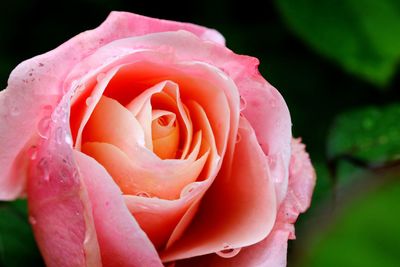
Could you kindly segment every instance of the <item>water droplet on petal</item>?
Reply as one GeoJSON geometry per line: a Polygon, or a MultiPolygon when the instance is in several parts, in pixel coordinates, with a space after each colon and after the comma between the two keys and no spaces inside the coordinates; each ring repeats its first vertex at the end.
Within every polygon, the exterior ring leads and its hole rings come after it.
{"type": "Polygon", "coordinates": [[[90,106],[93,102],[93,97],[88,97],[85,102],[87,106],[90,106]]]}
{"type": "Polygon", "coordinates": [[[149,198],[151,196],[146,192],[140,192],[136,193],[136,196],[149,198]]]}
{"type": "Polygon", "coordinates": [[[37,156],[37,147],[35,146],[31,146],[27,151],[27,153],[28,157],[32,160],[35,160],[37,156]]]}
{"type": "Polygon", "coordinates": [[[44,105],[42,108],[45,114],[50,114],[52,112],[53,108],[51,105],[44,105]]]}
{"type": "Polygon", "coordinates": [[[247,102],[241,95],[240,97],[240,111],[243,111],[247,106],[247,102]]]}
{"type": "Polygon", "coordinates": [[[10,115],[13,116],[18,116],[20,114],[20,110],[18,106],[14,105],[15,106],[10,107],[10,115]]]}
{"type": "Polygon", "coordinates": [[[241,137],[240,133],[237,133],[236,139],[236,143],[239,143],[241,141],[241,137]]]}
{"type": "Polygon", "coordinates": [[[196,183],[191,183],[187,185],[182,189],[180,196],[181,197],[183,197],[187,195],[192,193],[196,188],[199,185],[196,183]]]}
{"type": "Polygon", "coordinates": [[[46,116],[47,117],[42,118],[39,122],[37,126],[37,128],[39,136],[45,139],[48,139],[49,135],[50,121],[51,120],[50,117],[46,116]]]}
{"type": "Polygon", "coordinates": [[[73,142],[72,138],[70,134],[66,134],[65,137],[65,143],[69,145],[70,146],[72,146],[73,142]]]}
{"type": "Polygon", "coordinates": [[[39,162],[37,166],[38,172],[39,170],[39,175],[41,176],[43,180],[47,182],[50,178],[49,174],[49,166],[48,159],[46,158],[42,158],[39,162]]]}
{"type": "Polygon", "coordinates": [[[78,92],[80,92],[84,91],[86,87],[86,85],[85,84],[81,84],[77,87],[76,92],[80,93],[78,92]]]}
{"type": "Polygon", "coordinates": [[[33,225],[35,225],[37,222],[36,218],[32,216],[29,216],[29,222],[33,225]]]}
{"type": "Polygon", "coordinates": [[[273,98],[269,100],[269,102],[270,106],[274,108],[275,107],[277,106],[277,102],[276,99],[273,98]]]}
{"type": "Polygon", "coordinates": [[[104,73],[99,73],[96,78],[98,83],[100,82],[105,78],[106,74],[104,73]]]}
{"type": "Polygon", "coordinates": [[[231,258],[235,256],[240,252],[241,248],[233,248],[229,245],[224,243],[223,248],[221,251],[216,252],[217,255],[223,258],[231,258]]]}

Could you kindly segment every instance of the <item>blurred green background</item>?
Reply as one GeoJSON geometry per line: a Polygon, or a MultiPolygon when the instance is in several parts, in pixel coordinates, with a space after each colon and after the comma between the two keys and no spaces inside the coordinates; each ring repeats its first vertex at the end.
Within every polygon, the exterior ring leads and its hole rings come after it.
{"type": "MultiPolygon", "coordinates": [[[[54,48],[76,34],[95,27],[103,21],[111,10],[123,10],[154,17],[190,22],[218,29],[226,38],[228,47],[237,53],[255,56],[261,60],[260,70],[264,77],[279,90],[284,97],[291,112],[294,136],[303,138],[317,171],[318,178],[312,205],[309,211],[300,217],[296,225],[297,241],[289,242],[288,267],[357,267],[400,266],[400,90],[400,73],[399,69],[400,49],[400,0],[344,0],[328,1],[308,0],[244,1],[237,3],[228,0],[214,1],[210,0],[177,2],[167,1],[156,3],[152,1],[94,0],[46,1],[14,0],[0,2],[0,88],[5,88],[9,73],[21,61],[54,48]]],[[[25,201],[19,201],[12,203],[0,203],[0,266],[43,266],[42,261],[35,245],[27,219],[25,201]]]]}

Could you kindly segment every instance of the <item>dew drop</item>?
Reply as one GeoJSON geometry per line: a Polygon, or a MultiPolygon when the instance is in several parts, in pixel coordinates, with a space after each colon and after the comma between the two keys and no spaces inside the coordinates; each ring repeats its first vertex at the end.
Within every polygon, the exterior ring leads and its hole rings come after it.
{"type": "Polygon", "coordinates": [[[192,193],[198,185],[199,184],[194,183],[190,183],[192,184],[189,184],[182,189],[180,196],[183,197],[187,195],[192,193]]]}
{"type": "Polygon", "coordinates": [[[35,217],[31,216],[29,216],[29,219],[28,219],[31,224],[34,225],[38,222],[37,221],[35,217]]]}
{"type": "Polygon", "coordinates": [[[84,91],[86,87],[86,85],[85,84],[81,84],[77,87],[76,92],[80,93],[78,92],[80,92],[84,91]]]}
{"type": "Polygon", "coordinates": [[[93,97],[89,97],[85,99],[87,100],[85,102],[87,106],[90,106],[93,102],[93,97]]]}
{"type": "Polygon", "coordinates": [[[106,74],[104,73],[99,73],[96,78],[97,82],[99,83],[105,78],[106,74]]]}
{"type": "Polygon", "coordinates": [[[269,103],[271,107],[275,108],[277,106],[277,102],[276,99],[273,98],[269,100],[269,103]]]}
{"type": "Polygon", "coordinates": [[[247,104],[246,100],[241,96],[240,97],[240,111],[242,111],[246,108],[247,104]]]}
{"type": "Polygon", "coordinates": [[[241,140],[241,134],[239,133],[237,133],[236,139],[236,143],[239,143],[241,140]]]}
{"type": "Polygon", "coordinates": [[[18,116],[20,114],[20,110],[18,106],[14,105],[15,106],[10,107],[10,115],[13,116],[18,116]]]}
{"type": "Polygon", "coordinates": [[[50,105],[44,105],[42,108],[45,114],[47,115],[51,113],[53,109],[54,108],[50,105]]]}
{"type": "Polygon", "coordinates": [[[150,195],[146,192],[142,192],[144,191],[136,193],[136,196],[150,198],[150,195]]]}
{"type": "Polygon", "coordinates": [[[275,168],[276,164],[276,157],[275,155],[272,155],[268,156],[268,158],[269,164],[271,168],[275,168]]]}
{"type": "Polygon", "coordinates": [[[29,158],[29,159],[34,160],[36,159],[37,155],[37,148],[36,146],[32,146],[27,150],[27,154],[29,158]]]}
{"type": "Polygon", "coordinates": [[[220,251],[216,252],[217,255],[223,258],[231,258],[235,256],[239,253],[241,249],[239,248],[233,248],[229,245],[225,243],[223,246],[223,249],[220,251]]]}
{"type": "Polygon", "coordinates": [[[66,134],[65,137],[65,143],[69,145],[70,146],[72,146],[73,143],[72,138],[70,134],[66,134]]]}
{"type": "Polygon", "coordinates": [[[37,126],[37,129],[39,136],[45,139],[48,139],[49,135],[50,125],[50,117],[46,116],[47,117],[42,118],[39,122],[37,126]]]}
{"type": "Polygon", "coordinates": [[[39,174],[42,178],[46,182],[50,180],[49,171],[49,166],[47,158],[42,158],[39,162],[37,166],[37,168],[39,172],[39,174]]]}

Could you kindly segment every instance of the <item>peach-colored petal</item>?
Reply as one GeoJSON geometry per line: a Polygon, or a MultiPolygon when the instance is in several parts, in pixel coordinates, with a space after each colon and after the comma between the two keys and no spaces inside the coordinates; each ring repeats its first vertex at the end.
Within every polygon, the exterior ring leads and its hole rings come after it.
{"type": "MultiPolygon", "coordinates": [[[[177,116],[178,122],[181,126],[183,135],[180,140],[183,140],[182,154],[180,158],[185,159],[189,151],[192,141],[193,130],[192,123],[189,116],[189,112],[186,112],[185,107],[181,100],[179,86],[175,83],[167,80],[158,83],[145,91],[136,97],[129,103],[126,106],[137,118],[145,130],[145,134],[149,140],[152,137],[151,130],[152,113],[151,112],[152,108],[171,111],[177,116]]],[[[131,72],[129,76],[126,82],[128,84],[133,84],[136,82],[128,79],[136,76],[136,74],[132,72],[136,68],[129,68],[133,66],[127,66],[121,71],[125,71],[131,72]]],[[[153,75],[159,75],[158,69],[153,69],[153,75]]]]}
{"type": "MultiPolygon", "coordinates": [[[[184,160],[161,160],[153,154],[152,157],[147,157],[151,154],[138,153],[134,158],[128,157],[118,148],[110,144],[104,143],[88,142],[83,145],[82,150],[85,154],[89,155],[95,159],[104,166],[125,194],[138,194],[144,192],[150,195],[165,199],[178,199],[182,190],[187,184],[195,181],[201,172],[204,165],[208,157],[208,153],[206,153],[196,160],[191,158],[184,160]]],[[[200,147],[198,144],[198,148],[193,150],[198,152],[200,147]]]]}
{"type": "MultiPolygon", "coordinates": [[[[195,121],[195,129],[197,129],[203,133],[202,151],[210,151],[207,163],[203,168],[202,173],[197,182],[188,184],[181,193],[181,198],[187,194],[191,194],[195,196],[195,198],[186,212],[173,231],[166,245],[167,249],[181,237],[195,215],[201,200],[207,189],[212,185],[219,170],[220,160],[217,150],[216,143],[212,129],[204,110],[196,101],[189,101],[187,104],[191,111],[193,121],[195,121]],[[200,179],[203,182],[199,182],[200,179]]],[[[205,152],[201,152],[202,155],[205,152]]]]}
{"type": "Polygon", "coordinates": [[[312,166],[308,155],[305,151],[305,146],[302,144],[300,139],[293,139],[291,144],[292,148],[292,153],[290,165],[290,171],[288,196],[286,197],[279,210],[277,219],[274,228],[267,238],[257,244],[242,249],[238,255],[232,258],[228,259],[221,258],[215,255],[208,255],[191,259],[178,263],[177,266],[222,266],[254,267],[263,266],[286,267],[287,247],[287,241],[294,238],[294,229],[293,225],[298,217],[299,213],[304,212],[309,207],[315,182],[315,172],[312,166]]]}
{"type": "Polygon", "coordinates": [[[103,167],[94,160],[80,152],[75,151],[74,154],[84,181],[88,189],[89,196],[93,207],[93,215],[101,253],[102,261],[104,266],[130,266],[134,267],[141,266],[147,266],[151,267],[162,266],[160,260],[154,247],[139,226],[128,210],[124,202],[120,191],[103,167]]]}
{"type": "Polygon", "coordinates": [[[125,201],[129,210],[130,210],[141,227],[149,237],[154,245],[159,249],[163,248],[177,224],[189,206],[193,201],[194,197],[191,196],[172,201],[155,198],[125,195],[125,201]]]}
{"type": "Polygon", "coordinates": [[[62,103],[53,113],[51,121],[46,129],[46,135],[39,144],[30,164],[30,178],[28,182],[28,200],[30,220],[38,244],[47,266],[101,266],[100,254],[92,215],[92,208],[84,186],[79,177],[73,157],[66,115],[68,111],[64,107],[68,100],[68,96],[63,98],[62,103]]]}
{"type": "Polygon", "coordinates": [[[183,236],[178,241],[165,251],[160,253],[163,261],[170,261],[197,256],[220,251],[228,248],[239,248],[259,242],[269,234],[274,224],[276,216],[276,202],[273,183],[269,175],[267,162],[264,154],[260,148],[251,127],[243,117],[240,121],[239,133],[241,137],[235,148],[235,152],[232,164],[233,170],[229,176],[220,173],[203,199],[199,210],[195,218],[183,236]]]}
{"type": "Polygon", "coordinates": [[[83,134],[83,146],[85,142],[104,142],[112,144],[118,147],[126,154],[133,157],[133,154],[137,153],[137,147],[141,147],[144,148],[145,142],[143,129],[139,123],[129,111],[116,101],[108,97],[102,96],[85,127],[83,134]]]}
{"type": "Polygon", "coordinates": [[[95,108],[100,100],[105,89],[108,85],[110,81],[119,70],[120,66],[119,66],[112,69],[106,73],[103,73],[100,75],[92,77],[87,77],[87,80],[80,79],[82,80],[76,86],[76,90],[74,94],[74,97],[71,102],[71,116],[70,121],[71,129],[73,140],[75,140],[74,145],[75,149],[81,150],[82,140],[82,133],[87,123],[95,108]]]}
{"type": "MultiPolygon", "coordinates": [[[[162,248],[167,242],[167,246],[171,245],[180,237],[191,221],[194,215],[193,211],[197,210],[199,201],[213,181],[218,170],[217,168],[219,159],[213,133],[205,113],[199,104],[193,101],[188,101],[188,107],[192,115],[192,119],[196,122],[194,125],[196,130],[203,135],[202,146],[200,155],[210,152],[208,160],[207,167],[203,167],[202,174],[203,181],[187,184],[182,191],[179,199],[171,201],[164,200],[156,198],[148,198],[132,196],[126,196],[126,200],[129,208],[135,217],[154,243],[156,244],[158,248],[162,248]]],[[[195,136],[194,143],[197,143],[198,137],[195,136]]],[[[142,193],[141,196],[146,195],[142,193]]]]}
{"type": "Polygon", "coordinates": [[[179,145],[180,141],[179,128],[179,124],[176,120],[176,115],[170,112],[161,110],[153,110],[152,127],[152,136],[154,149],[154,153],[162,159],[170,159],[175,158],[179,145]]]}

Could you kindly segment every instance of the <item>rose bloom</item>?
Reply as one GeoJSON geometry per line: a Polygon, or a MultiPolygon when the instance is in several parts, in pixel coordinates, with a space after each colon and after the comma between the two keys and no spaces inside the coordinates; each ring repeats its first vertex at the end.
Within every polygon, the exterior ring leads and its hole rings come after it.
{"type": "Polygon", "coordinates": [[[214,30],[191,24],[154,19],[124,12],[112,12],[105,22],[96,29],[81,33],[52,51],[23,62],[12,71],[6,89],[0,93],[0,200],[11,200],[26,196],[28,200],[29,218],[40,250],[48,266],[262,266],[276,267],[286,266],[287,241],[294,238],[294,224],[298,215],[308,208],[315,181],[315,174],[308,155],[299,139],[292,139],[290,114],[282,96],[258,72],[256,58],[236,54],[225,47],[223,36],[214,30]]]}

